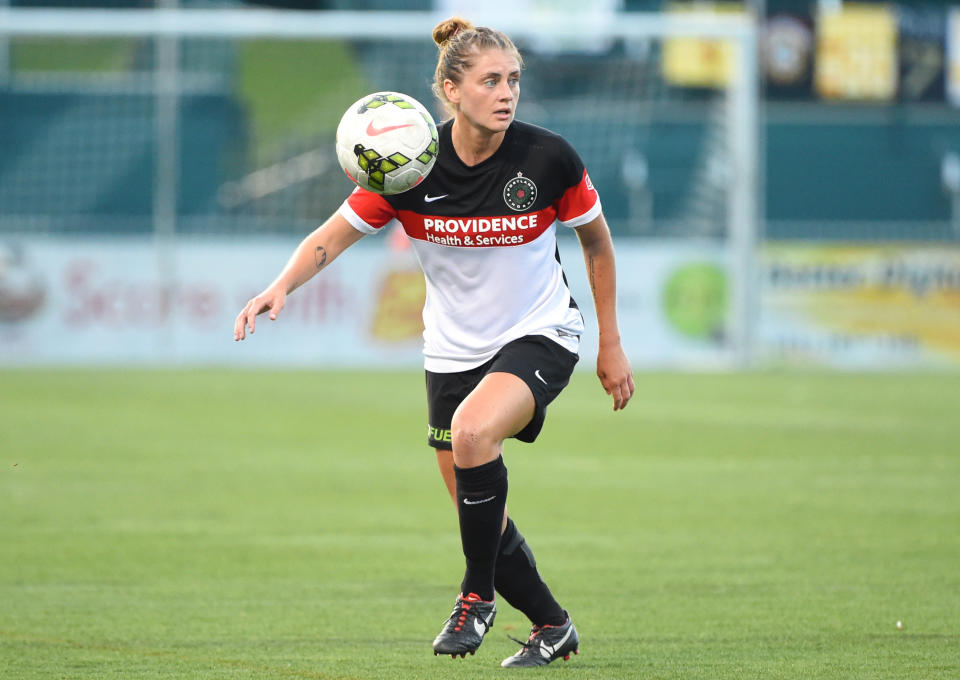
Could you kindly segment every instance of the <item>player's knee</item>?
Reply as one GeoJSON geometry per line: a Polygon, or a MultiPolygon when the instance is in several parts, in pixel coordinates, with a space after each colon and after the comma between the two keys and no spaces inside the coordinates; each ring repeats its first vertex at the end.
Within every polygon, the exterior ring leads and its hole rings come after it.
{"type": "Polygon", "coordinates": [[[458,411],[454,415],[451,425],[451,438],[455,463],[460,467],[470,467],[482,464],[491,460],[491,451],[496,451],[498,442],[496,436],[489,425],[481,420],[474,418],[467,412],[458,411]]]}
{"type": "Polygon", "coordinates": [[[458,450],[464,451],[476,448],[484,443],[487,438],[487,433],[483,423],[458,411],[454,416],[451,425],[451,441],[455,457],[458,450]]]}

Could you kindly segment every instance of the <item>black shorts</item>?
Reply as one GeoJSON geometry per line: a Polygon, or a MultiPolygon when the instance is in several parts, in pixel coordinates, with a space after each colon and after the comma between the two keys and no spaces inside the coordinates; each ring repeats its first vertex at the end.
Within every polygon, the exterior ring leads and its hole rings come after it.
{"type": "Polygon", "coordinates": [[[531,421],[513,437],[525,442],[534,442],[544,424],[547,405],[554,400],[568,383],[579,357],[550,339],[537,335],[528,335],[508,343],[490,360],[478,367],[463,372],[447,373],[426,372],[426,385],[428,405],[428,446],[439,449],[452,450],[451,431],[452,416],[457,408],[487,374],[494,372],[502,372],[516,375],[528,385],[535,399],[535,412],[531,421]]]}

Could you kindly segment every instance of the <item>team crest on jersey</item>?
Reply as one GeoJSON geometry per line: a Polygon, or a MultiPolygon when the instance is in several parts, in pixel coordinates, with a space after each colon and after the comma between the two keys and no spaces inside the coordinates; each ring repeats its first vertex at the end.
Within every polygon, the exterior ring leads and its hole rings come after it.
{"type": "Polygon", "coordinates": [[[510,179],[506,184],[503,191],[503,197],[508,207],[515,211],[525,211],[532,207],[536,199],[538,191],[535,183],[521,173],[518,173],[516,177],[510,179]]]}

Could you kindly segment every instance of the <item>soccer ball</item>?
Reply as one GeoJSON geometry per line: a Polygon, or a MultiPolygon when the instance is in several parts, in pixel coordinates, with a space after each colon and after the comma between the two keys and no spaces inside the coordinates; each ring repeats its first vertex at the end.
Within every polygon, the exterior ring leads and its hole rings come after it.
{"type": "Polygon", "coordinates": [[[412,97],[397,92],[378,92],[361,98],[347,109],[340,121],[336,136],[336,149],[339,163],[349,178],[359,186],[379,194],[393,195],[409,190],[422,181],[435,165],[438,149],[438,135],[435,122],[425,107],[412,97]]]}

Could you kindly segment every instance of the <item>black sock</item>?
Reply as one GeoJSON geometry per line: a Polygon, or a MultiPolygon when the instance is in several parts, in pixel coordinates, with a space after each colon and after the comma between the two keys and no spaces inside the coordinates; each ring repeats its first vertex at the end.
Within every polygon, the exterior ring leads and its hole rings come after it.
{"type": "Polygon", "coordinates": [[[457,503],[463,551],[466,559],[466,569],[460,592],[464,595],[474,593],[484,600],[490,601],[494,600],[494,574],[507,495],[507,471],[501,456],[491,462],[472,468],[461,468],[454,466],[457,485],[457,503]]]}
{"type": "Polygon", "coordinates": [[[538,572],[534,555],[512,520],[508,517],[507,526],[501,540],[495,571],[495,586],[498,593],[512,606],[525,614],[535,626],[552,625],[562,625],[566,620],[567,614],[555,599],[538,572]]]}

